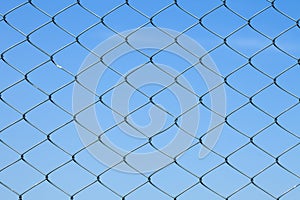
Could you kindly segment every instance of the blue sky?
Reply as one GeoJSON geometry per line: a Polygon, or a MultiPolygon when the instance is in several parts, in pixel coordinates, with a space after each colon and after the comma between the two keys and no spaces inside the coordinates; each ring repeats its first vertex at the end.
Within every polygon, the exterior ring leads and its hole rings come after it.
{"type": "MultiPolygon", "coordinates": [[[[167,200],[176,197],[181,200],[201,198],[206,199],[224,199],[230,195],[230,199],[274,199],[282,196],[282,200],[291,200],[297,198],[300,194],[299,180],[299,138],[300,90],[298,86],[300,46],[299,10],[300,2],[296,0],[275,0],[273,4],[269,1],[257,0],[249,1],[191,0],[178,0],[176,5],[172,0],[157,1],[129,0],[127,5],[123,0],[107,1],[80,1],[80,5],[73,0],[51,1],[33,0],[31,4],[24,0],[9,1],[0,0],[0,95],[0,196],[7,200],[16,200],[20,194],[25,200],[48,199],[69,199],[73,194],[75,199],[83,200],[94,198],[101,198],[111,200],[120,199],[125,196],[128,200],[145,199],[160,199],[167,200]],[[91,155],[80,141],[72,116],[72,95],[74,84],[74,78],[86,56],[99,44],[116,33],[145,26],[152,27],[153,25],[182,32],[196,41],[207,51],[225,80],[227,120],[217,144],[213,150],[206,158],[198,159],[200,144],[196,139],[192,146],[174,163],[157,172],[146,174],[129,174],[109,169],[91,155]],[[48,173],[48,181],[44,178],[48,173]]],[[[112,64],[111,68],[122,74],[128,73],[132,68],[145,63],[150,59],[138,52],[134,51],[121,57],[112,64]]],[[[129,150],[148,141],[127,136],[117,127],[106,132],[106,136],[117,145],[129,150]]],[[[191,66],[186,60],[167,52],[161,52],[153,57],[154,62],[166,65],[180,72],[191,66]]],[[[153,98],[155,102],[161,104],[174,115],[180,114],[176,97],[167,90],[153,98]]],[[[111,70],[107,70],[99,83],[96,94],[101,95],[115,85],[121,76],[111,70]]],[[[204,80],[191,69],[183,74],[198,95],[203,95],[207,90],[204,80]]],[[[115,125],[111,110],[98,102],[96,107],[100,125],[105,129],[115,125]]],[[[206,133],[211,113],[203,106],[199,105],[201,118],[196,136],[200,137],[206,133]]],[[[153,143],[159,147],[166,145],[173,137],[177,127],[173,127],[153,139],[153,143]]],[[[147,106],[132,115],[137,124],[144,125],[149,122],[147,106]]],[[[130,108],[134,109],[149,100],[136,91],[130,102],[130,108]]],[[[149,85],[140,89],[150,96],[162,88],[156,85],[149,85]]],[[[202,102],[210,107],[210,96],[205,94],[202,102]]],[[[111,92],[103,97],[105,103],[110,104],[111,92]]],[[[147,49],[143,53],[150,55],[156,51],[147,49]]],[[[168,116],[167,123],[172,124],[174,118],[168,116]]]]}

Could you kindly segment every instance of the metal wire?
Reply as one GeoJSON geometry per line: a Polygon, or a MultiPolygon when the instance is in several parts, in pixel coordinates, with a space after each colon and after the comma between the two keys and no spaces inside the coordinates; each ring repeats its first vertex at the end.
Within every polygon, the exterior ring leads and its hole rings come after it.
{"type": "MultiPolygon", "coordinates": [[[[282,85],[278,80],[299,67],[299,58],[282,46],[278,41],[295,29],[299,30],[299,20],[289,15],[278,6],[280,0],[264,1],[262,8],[257,2],[254,6],[257,11],[247,17],[234,7],[232,1],[226,0],[211,1],[214,5],[210,7],[199,0],[198,5],[203,4],[204,12],[198,15],[190,10],[182,0],[164,1],[162,6],[150,15],[136,5],[137,1],[131,0],[115,3],[103,13],[99,12],[86,1],[71,1],[60,3],[46,3],[53,11],[44,8],[42,1],[27,0],[29,1],[1,2],[7,9],[1,9],[0,24],[13,32],[17,36],[11,36],[8,32],[2,33],[3,40],[0,44],[1,60],[2,67],[0,73],[6,74],[10,71],[22,78],[12,81],[0,88],[1,117],[0,122],[0,146],[3,151],[0,168],[0,196],[13,199],[36,199],[32,193],[42,194],[52,189],[40,189],[43,184],[51,185],[57,191],[63,195],[60,199],[84,199],[95,198],[90,190],[96,185],[105,188],[112,197],[104,197],[108,199],[140,199],[134,195],[141,192],[145,195],[152,196],[144,191],[144,187],[149,187],[160,194],[162,199],[185,199],[196,198],[207,193],[209,199],[243,199],[247,198],[274,199],[295,199],[300,189],[300,174],[292,166],[280,161],[300,146],[299,133],[293,131],[284,123],[280,119],[296,109],[299,104],[299,96],[282,85]],[[122,182],[126,184],[110,183],[108,176],[116,176],[112,168],[105,168],[101,170],[94,170],[92,165],[87,166],[81,158],[87,147],[81,147],[70,152],[69,146],[55,139],[59,132],[67,132],[66,128],[75,124],[76,118],[67,105],[58,98],[59,94],[80,81],[77,80],[78,76],[73,68],[60,64],[64,59],[57,60],[58,55],[75,45],[85,52],[97,55],[92,49],[93,45],[87,44],[84,38],[92,31],[99,26],[124,38],[124,42],[118,45],[126,44],[134,48],[126,38],[120,34],[120,28],[114,23],[122,23],[122,19],[109,18],[123,8],[142,17],[145,22],[131,28],[154,27],[160,28],[159,18],[164,18],[164,13],[177,11],[195,21],[191,24],[185,23],[180,35],[175,38],[173,44],[182,45],[177,41],[180,36],[196,29],[204,31],[213,38],[211,44],[217,44],[207,49],[207,54],[199,58],[199,62],[187,68],[174,78],[175,82],[151,95],[147,94],[138,88],[134,89],[150,101],[135,109],[126,116],[122,116],[124,120],[106,129],[99,137],[110,132],[121,123],[128,123],[126,118],[149,104],[154,104],[167,114],[176,119],[166,130],[176,127],[180,129],[177,120],[189,110],[177,116],[153,102],[153,98],[166,90],[173,84],[178,83],[178,78],[189,72],[207,56],[216,52],[224,47],[246,61],[242,64],[234,63],[229,73],[223,73],[222,78],[227,88],[245,100],[242,104],[234,106],[227,115],[225,119],[225,125],[231,132],[233,141],[243,138],[244,142],[236,148],[232,147],[228,153],[221,152],[217,149],[212,150],[211,155],[214,159],[210,167],[200,172],[178,159],[169,165],[150,174],[140,173],[141,181],[127,181],[134,185],[128,190],[126,179],[122,182]],[[30,160],[29,154],[47,143],[52,145],[68,158],[46,172],[30,160]],[[21,123],[26,123],[32,130],[41,134],[42,139],[22,151],[6,139],[7,133],[14,134],[10,130],[16,127],[21,123]],[[257,38],[262,38],[269,42],[251,55],[242,51],[229,41],[244,29],[249,29],[255,33],[257,38]],[[286,149],[276,155],[258,142],[259,138],[273,127],[284,132],[292,142],[286,149]],[[293,103],[283,100],[284,109],[275,115],[268,110],[256,103],[255,98],[273,87],[277,88],[280,93],[293,99],[293,103]],[[234,162],[234,158],[247,148],[253,148],[271,160],[258,167],[256,173],[249,175],[245,169],[234,162]],[[262,54],[269,48],[273,48],[288,58],[291,62],[275,75],[271,75],[254,61],[260,56],[265,60],[273,59],[262,54]],[[240,128],[242,121],[234,122],[233,118],[237,115],[242,118],[248,114],[240,114],[242,110],[247,109],[249,106],[272,121],[250,134],[240,128]],[[269,82],[250,95],[233,82],[239,76],[239,72],[250,66],[251,71],[266,79],[269,82]],[[273,36],[256,26],[255,20],[271,11],[288,21],[292,24],[273,36]],[[37,64],[30,66],[28,70],[16,62],[18,57],[12,59],[10,55],[22,45],[28,45],[39,52],[40,57],[48,58],[37,64]],[[56,67],[49,68],[49,74],[58,70],[64,81],[52,90],[45,89],[33,80],[32,76],[44,67],[48,63],[56,67]],[[64,121],[47,131],[36,122],[32,115],[46,105],[52,105],[43,112],[50,112],[55,109],[64,116],[64,121]],[[49,26],[58,30],[69,40],[58,45],[52,52],[44,48],[36,37],[49,26]],[[209,17],[220,12],[229,13],[242,22],[230,32],[224,34],[212,27],[214,22],[208,21],[209,17]],[[25,110],[7,96],[16,94],[12,91],[24,83],[28,84],[44,97],[36,101],[34,95],[29,94],[31,105],[25,110]],[[179,168],[176,177],[187,176],[194,180],[184,187],[171,190],[166,181],[157,178],[168,172],[169,167],[179,168]],[[31,29],[27,31],[15,21],[14,16],[22,17],[22,11],[25,7],[30,9],[46,19],[31,29]],[[79,186],[72,190],[62,184],[54,175],[59,172],[62,179],[68,179],[68,170],[62,170],[70,166],[82,173],[72,175],[78,182],[79,186]],[[93,18],[95,22],[86,24],[81,27],[81,22],[63,15],[72,11],[73,8],[93,18]],[[267,173],[271,173],[270,177],[289,176],[293,186],[281,181],[271,190],[264,177],[267,173]],[[22,171],[28,167],[41,178],[37,179],[30,175],[25,178],[18,177],[18,171],[22,171]],[[62,21],[66,18],[81,30],[73,31],[66,27],[62,21]],[[247,181],[241,183],[235,178],[227,178],[223,168],[238,177],[247,181]],[[219,179],[214,178],[221,171],[220,179],[228,184],[218,186],[219,179]],[[9,179],[17,179],[21,186],[10,183],[9,179]],[[81,181],[82,175],[91,177],[90,181],[81,181]],[[16,159],[9,159],[9,155],[6,150],[16,155],[16,159]],[[30,184],[23,190],[18,189],[29,180],[30,184]],[[6,123],[7,114],[16,117],[6,123]],[[232,189],[228,189],[225,185],[239,185],[232,189]],[[196,191],[197,187],[205,188],[201,193],[196,191]],[[14,167],[20,164],[24,165],[15,171],[14,167]],[[8,40],[8,46],[4,44],[4,40],[8,40]],[[246,192],[251,187],[253,192],[246,192]],[[281,172],[271,171],[275,168],[281,172]],[[81,197],[86,192],[87,196],[81,197]],[[7,173],[9,178],[5,178],[7,173]]],[[[124,80],[121,84],[109,88],[101,94],[95,94],[99,99],[93,104],[100,104],[117,113],[104,99],[106,95],[123,83],[131,84],[127,79],[132,73],[125,75],[107,64],[100,57],[99,61],[106,65],[109,70],[124,80]]],[[[156,63],[154,58],[166,49],[161,49],[150,56],[139,49],[134,49],[148,60],[141,68],[151,62],[157,69],[167,73],[156,63]]],[[[214,90],[200,94],[188,90],[200,100],[196,106],[202,106],[209,112],[214,112],[204,99],[214,90]]],[[[198,140],[185,153],[189,152],[199,145],[205,146],[204,140],[209,130],[195,139],[198,140]]],[[[136,148],[127,155],[147,145],[159,150],[153,143],[153,139],[161,133],[158,133],[136,148]]],[[[253,155],[252,163],[260,163],[261,157],[253,155]]],[[[106,2],[100,1],[95,4],[100,7],[106,2]]],[[[14,137],[19,144],[23,143],[19,137],[14,137]]],[[[57,153],[50,153],[49,158],[56,157],[57,153]]],[[[55,79],[55,77],[40,77],[44,79],[55,79]]],[[[26,54],[24,47],[20,54],[26,54]]],[[[224,21],[224,26],[231,26],[224,21]]],[[[266,140],[273,140],[269,135],[266,140]]],[[[250,120],[248,126],[253,126],[250,120]]],[[[177,182],[170,177],[171,182],[177,182]]],[[[177,180],[179,185],[185,185],[177,180]]],[[[5,77],[12,80],[14,77],[5,77]]]]}

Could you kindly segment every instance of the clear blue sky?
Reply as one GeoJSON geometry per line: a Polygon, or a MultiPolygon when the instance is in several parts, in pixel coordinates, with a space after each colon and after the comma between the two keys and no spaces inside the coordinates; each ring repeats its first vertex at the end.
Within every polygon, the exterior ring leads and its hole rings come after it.
{"type": "MultiPolygon", "coordinates": [[[[300,37],[299,14],[300,4],[299,0],[275,0],[273,7],[271,1],[259,0],[224,1],[216,0],[177,0],[177,6],[170,0],[156,1],[130,0],[127,6],[123,0],[105,1],[93,1],[83,0],[78,4],[74,0],[55,1],[32,0],[32,5],[24,0],[0,0],[0,53],[2,57],[0,64],[0,199],[17,200],[20,194],[26,200],[66,200],[73,195],[76,200],[97,199],[117,200],[124,196],[129,200],[150,199],[168,200],[178,196],[179,200],[201,199],[220,200],[229,196],[234,200],[262,199],[269,200],[282,196],[282,200],[293,200],[300,196],[300,187],[292,188],[300,183],[299,155],[300,151],[299,141],[300,131],[299,121],[300,111],[299,99],[300,95],[299,78],[300,37]],[[221,74],[226,80],[227,110],[228,118],[214,151],[202,160],[198,158],[200,144],[195,141],[195,145],[187,151],[174,163],[155,173],[140,175],[109,170],[84,149],[72,120],[72,102],[73,80],[84,59],[92,49],[115,33],[144,26],[151,27],[150,18],[155,26],[172,29],[184,33],[202,45],[210,54],[221,74]],[[63,68],[59,68],[49,59],[51,58],[63,68]],[[103,25],[96,16],[103,17],[103,25]],[[151,183],[146,179],[151,175],[151,183]],[[79,45],[74,39],[78,36],[79,45]],[[48,174],[48,182],[44,177],[48,174]],[[201,17],[202,25],[198,24],[201,17]],[[25,39],[28,35],[30,42],[25,39]]],[[[123,75],[131,69],[148,61],[148,58],[137,52],[132,52],[115,61],[111,67],[123,75]]],[[[117,127],[105,133],[116,145],[128,150],[146,141],[125,136],[117,127]]],[[[191,66],[186,61],[170,53],[162,52],[154,57],[154,62],[166,65],[180,72],[191,66]]],[[[175,115],[181,114],[176,99],[168,90],[153,99],[175,115]]],[[[192,69],[183,74],[199,97],[207,91],[205,83],[192,69]]],[[[119,80],[120,76],[108,69],[96,90],[98,95],[104,93],[119,80]]],[[[106,129],[114,125],[113,117],[110,110],[99,103],[96,108],[101,126],[106,129]]],[[[197,136],[201,137],[207,130],[210,114],[208,110],[200,106],[201,119],[197,136]]],[[[172,139],[175,127],[154,138],[153,143],[159,147],[167,144],[172,139]]],[[[145,107],[131,116],[138,124],[144,125],[150,122],[146,112],[149,107],[145,107]]],[[[149,100],[135,92],[129,104],[132,110],[149,100]]],[[[150,95],[162,88],[152,85],[140,89],[150,95]]],[[[203,104],[210,105],[210,99],[207,94],[203,100],[203,104]]],[[[104,96],[104,101],[110,103],[110,94],[104,96]]],[[[144,50],[148,55],[154,52],[150,50],[144,50]]],[[[171,123],[174,118],[168,118],[167,122],[171,123]]]]}

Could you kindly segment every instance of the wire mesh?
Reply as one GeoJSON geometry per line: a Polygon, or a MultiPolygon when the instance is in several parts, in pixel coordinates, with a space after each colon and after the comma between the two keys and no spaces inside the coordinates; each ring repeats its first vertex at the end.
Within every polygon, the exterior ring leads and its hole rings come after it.
{"type": "MultiPolygon", "coordinates": [[[[299,2],[290,0],[258,1],[209,0],[170,1],[150,2],[133,0],[123,1],[66,1],[18,0],[18,1],[0,1],[1,58],[0,63],[1,82],[0,87],[0,195],[2,199],[88,199],[93,198],[116,199],[254,199],[296,199],[300,195],[299,146],[299,89],[298,85],[299,65],[299,2]],[[96,161],[81,143],[75,129],[76,118],[72,111],[72,90],[75,83],[80,83],[77,72],[83,60],[93,49],[96,45],[113,35],[129,29],[143,27],[170,28],[192,37],[203,45],[220,70],[227,96],[227,114],[224,120],[224,129],[215,148],[204,159],[198,159],[198,151],[208,133],[208,130],[200,130],[194,142],[182,155],[166,166],[150,173],[127,174],[119,172],[96,161]]],[[[126,71],[132,64],[121,59],[122,69],[115,65],[108,65],[111,74],[95,95],[101,99],[95,102],[104,113],[112,110],[106,95],[119,86],[112,82],[122,77],[127,79],[126,71]]],[[[143,64],[150,62],[155,65],[163,58],[167,57],[161,48],[158,52],[144,52],[136,49],[131,58],[133,62],[137,60],[143,64]]],[[[158,106],[154,99],[169,88],[158,89],[155,93],[143,93],[146,102],[133,109],[129,115],[144,111],[145,105],[151,103],[158,106]]],[[[201,112],[210,113],[209,91],[203,90],[192,94],[200,99],[196,106],[201,106],[201,112]]],[[[129,154],[147,145],[157,149],[159,145],[159,140],[173,136],[160,133],[138,145],[129,154]]],[[[116,128],[119,123],[108,123],[102,135],[118,134],[116,128]]],[[[188,65],[182,69],[182,63],[178,61],[181,71],[178,77],[194,73],[193,66],[188,65]]],[[[174,116],[167,108],[162,110],[177,119],[186,113],[180,113],[174,116]]],[[[178,123],[173,120],[169,127],[175,127],[178,123]]],[[[170,64],[176,67],[176,60],[170,64]]],[[[123,42],[130,43],[125,37],[123,42]]],[[[205,113],[203,118],[210,118],[205,113]]],[[[136,91],[143,92],[138,87],[136,91]]]]}

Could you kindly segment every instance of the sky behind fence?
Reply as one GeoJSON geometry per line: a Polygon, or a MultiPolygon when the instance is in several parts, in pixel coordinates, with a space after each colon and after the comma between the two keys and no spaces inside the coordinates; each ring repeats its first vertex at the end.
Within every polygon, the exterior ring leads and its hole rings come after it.
{"type": "Polygon", "coordinates": [[[49,1],[35,0],[29,1],[21,0],[11,1],[0,0],[0,7],[0,162],[0,198],[8,200],[22,199],[27,200],[46,199],[75,199],[82,200],[96,198],[112,200],[125,198],[129,200],[144,199],[177,199],[181,200],[194,199],[273,199],[294,200],[300,195],[299,144],[300,89],[299,84],[300,37],[299,14],[300,2],[296,0],[278,0],[272,1],[254,0],[233,1],[208,0],[148,1],[144,0],[88,1],[59,0],[49,1]],[[193,39],[203,47],[218,69],[226,92],[226,113],[221,134],[211,153],[200,159],[199,152],[207,135],[211,114],[211,99],[205,81],[186,60],[169,52],[150,49],[135,50],[119,58],[109,66],[101,78],[95,94],[103,98],[95,104],[97,116],[105,135],[117,146],[131,153],[135,151],[144,153],[153,150],[153,146],[161,148],[170,142],[178,128],[173,120],[183,112],[179,108],[180,103],[168,88],[157,94],[164,87],[157,85],[150,85],[139,88],[146,96],[136,91],[128,103],[129,111],[135,111],[130,116],[139,126],[144,126],[151,122],[147,112],[152,105],[147,97],[151,97],[155,105],[162,105],[164,109],[172,114],[166,117],[165,131],[153,137],[150,144],[148,138],[134,138],[124,134],[116,124],[112,111],[107,105],[111,105],[112,89],[119,80],[134,68],[149,62],[165,65],[179,72],[180,76],[188,80],[197,98],[201,97],[197,106],[200,111],[199,127],[192,145],[172,163],[154,172],[133,174],[118,171],[99,162],[87,149],[81,141],[77,132],[73,116],[72,101],[73,89],[76,84],[75,78],[86,57],[91,54],[94,48],[112,36],[124,31],[144,27],[151,27],[172,29],[193,39]],[[144,148],[134,149],[144,144],[144,148]]]}

